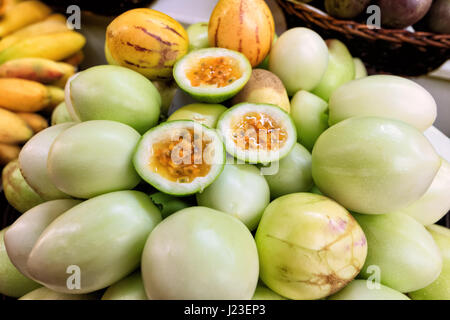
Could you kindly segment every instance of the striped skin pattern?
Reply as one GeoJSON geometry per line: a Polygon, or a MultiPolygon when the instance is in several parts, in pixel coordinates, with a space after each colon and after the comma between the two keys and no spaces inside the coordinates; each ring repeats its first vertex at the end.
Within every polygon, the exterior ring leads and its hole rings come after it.
{"type": "Polygon", "coordinates": [[[166,80],[172,78],[172,70],[174,63],[188,52],[189,42],[187,33],[183,27],[176,21],[170,17],[160,12],[151,9],[143,8],[128,11],[119,16],[107,27],[106,36],[106,45],[109,50],[111,56],[117,64],[131,69],[140,73],[152,80],[166,80]]]}
{"type": "Polygon", "coordinates": [[[220,0],[217,4],[210,17],[208,33],[209,41],[211,47],[221,47],[241,52],[248,58],[253,68],[258,65],[264,60],[270,50],[274,35],[275,30],[274,25],[274,20],[271,12],[264,0],[220,0]]]}

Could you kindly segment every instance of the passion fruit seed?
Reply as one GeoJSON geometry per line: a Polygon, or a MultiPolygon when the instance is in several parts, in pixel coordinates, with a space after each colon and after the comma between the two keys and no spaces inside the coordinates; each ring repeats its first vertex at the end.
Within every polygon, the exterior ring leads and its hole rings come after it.
{"type": "Polygon", "coordinates": [[[191,83],[191,85],[195,87],[202,86],[209,86],[224,87],[241,77],[241,73],[238,67],[238,63],[235,59],[228,57],[208,57],[206,58],[201,58],[186,74],[191,83]]]}

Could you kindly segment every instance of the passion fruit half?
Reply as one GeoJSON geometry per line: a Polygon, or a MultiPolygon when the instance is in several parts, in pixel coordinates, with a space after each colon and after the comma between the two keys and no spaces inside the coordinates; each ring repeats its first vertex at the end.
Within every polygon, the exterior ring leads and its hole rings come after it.
{"type": "Polygon", "coordinates": [[[178,120],[165,122],[147,132],[141,139],[137,147],[133,160],[137,172],[143,179],[160,191],[168,194],[179,195],[188,195],[201,191],[213,182],[223,170],[225,159],[225,149],[219,136],[215,131],[192,120],[178,120]]]}
{"type": "Polygon", "coordinates": [[[267,104],[263,104],[241,103],[224,112],[219,119],[217,127],[223,138],[227,152],[232,155],[237,159],[252,163],[268,163],[279,160],[288,154],[296,142],[297,136],[296,130],[293,121],[287,112],[276,106],[267,104]]]}
{"type": "Polygon", "coordinates": [[[245,85],[251,76],[252,68],[247,58],[241,53],[222,48],[207,48],[194,51],[186,55],[176,63],[173,71],[175,80],[180,88],[196,99],[200,101],[212,103],[220,103],[230,98],[238,93],[245,85]]]}

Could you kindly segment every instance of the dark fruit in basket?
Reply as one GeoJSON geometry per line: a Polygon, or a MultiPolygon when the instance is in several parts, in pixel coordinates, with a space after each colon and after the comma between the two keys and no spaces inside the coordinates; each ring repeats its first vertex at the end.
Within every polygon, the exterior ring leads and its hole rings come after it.
{"type": "Polygon", "coordinates": [[[430,30],[434,32],[439,33],[450,34],[450,0],[435,0],[429,12],[428,17],[428,25],[430,30]]]}
{"type": "Polygon", "coordinates": [[[383,27],[391,28],[402,29],[414,24],[424,17],[430,8],[432,0],[398,0],[394,1],[390,0],[377,0],[376,3],[381,9],[381,22],[383,27]]]}
{"type": "Polygon", "coordinates": [[[346,19],[350,19],[354,18],[363,12],[369,4],[371,0],[325,0],[325,8],[328,13],[332,16],[338,18],[346,19]]]}

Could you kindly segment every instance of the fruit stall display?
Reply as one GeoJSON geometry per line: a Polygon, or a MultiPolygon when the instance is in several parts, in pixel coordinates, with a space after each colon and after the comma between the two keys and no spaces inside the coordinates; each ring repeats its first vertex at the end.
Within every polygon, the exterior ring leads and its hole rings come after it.
{"type": "Polygon", "coordinates": [[[450,164],[423,134],[437,119],[436,103],[432,95],[414,81],[394,75],[369,75],[360,59],[351,55],[346,45],[338,39],[325,39],[309,28],[295,27],[276,37],[272,12],[263,0],[219,0],[209,19],[186,28],[166,14],[147,8],[130,9],[116,17],[107,27],[104,51],[107,63],[76,72],[84,38],[61,22],[47,7],[38,1],[8,2],[0,26],[0,106],[0,143],[18,151],[5,159],[2,173],[3,195],[10,205],[3,214],[0,235],[0,294],[24,300],[145,300],[149,299],[338,300],[419,300],[450,299],[450,229],[440,224],[450,209],[450,164]],[[51,125],[36,129],[20,112],[35,116],[51,112],[51,125]],[[193,102],[168,112],[175,93],[188,97],[193,102]],[[63,97],[52,104],[48,88],[58,88],[63,97]],[[18,6],[30,6],[29,21],[16,13],[18,6]],[[373,275],[380,281],[372,289],[373,275]]]}

